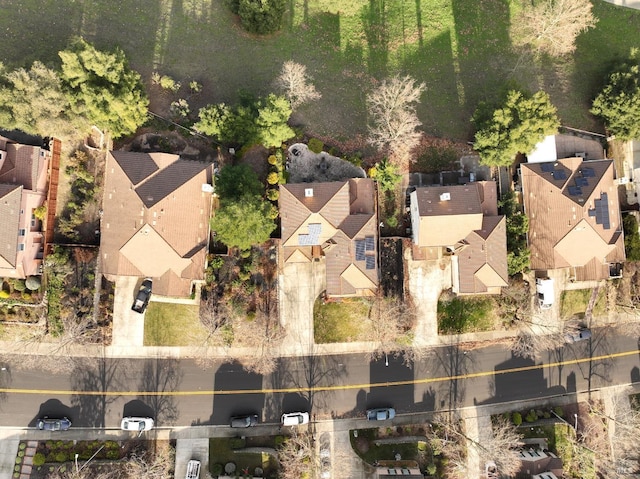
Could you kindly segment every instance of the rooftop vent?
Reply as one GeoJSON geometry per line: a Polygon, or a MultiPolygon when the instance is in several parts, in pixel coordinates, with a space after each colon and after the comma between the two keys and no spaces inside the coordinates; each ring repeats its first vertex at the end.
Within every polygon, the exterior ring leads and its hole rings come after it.
{"type": "Polygon", "coordinates": [[[309,198],[314,196],[313,193],[313,188],[305,188],[305,197],[309,198]]]}
{"type": "Polygon", "coordinates": [[[451,200],[451,196],[449,192],[445,192],[440,195],[440,201],[449,201],[451,200]]]}

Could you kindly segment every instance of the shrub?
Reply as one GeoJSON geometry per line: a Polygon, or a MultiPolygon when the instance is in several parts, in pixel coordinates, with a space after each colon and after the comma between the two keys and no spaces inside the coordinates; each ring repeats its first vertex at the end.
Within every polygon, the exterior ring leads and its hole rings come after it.
{"type": "Polygon", "coordinates": [[[65,462],[67,461],[69,457],[67,453],[63,451],[60,451],[55,454],[55,461],[60,463],[65,462]]]}
{"type": "Polygon", "coordinates": [[[9,298],[10,294],[9,292],[4,290],[0,290],[0,299],[5,299],[9,298]]]}
{"type": "Polygon", "coordinates": [[[26,287],[25,280],[19,279],[14,279],[12,283],[15,291],[22,292],[26,290],[26,287]]]}
{"type": "Polygon", "coordinates": [[[189,84],[189,86],[190,90],[194,93],[198,93],[201,92],[202,88],[202,86],[199,82],[195,81],[191,81],[189,84]]]}
{"type": "Polygon", "coordinates": [[[545,418],[543,419],[547,419],[551,418],[551,414],[548,412],[544,412],[543,417],[545,418]]]}
{"type": "Polygon", "coordinates": [[[22,299],[27,301],[31,300],[31,294],[29,292],[25,291],[21,293],[21,295],[22,299]]]}
{"type": "Polygon", "coordinates": [[[239,0],[237,12],[240,18],[242,25],[247,31],[258,34],[267,34],[275,32],[279,30],[281,26],[282,17],[286,8],[286,4],[285,0],[263,0],[259,1],[253,0],[239,0]]]}
{"type": "Polygon", "coordinates": [[[308,142],[308,147],[310,151],[317,154],[322,152],[324,147],[324,143],[320,140],[315,138],[311,138],[308,142]]]}
{"type": "Polygon", "coordinates": [[[269,199],[271,201],[277,201],[279,198],[279,189],[275,188],[272,188],[267,190],[267,195],[266,193],[267,199],[269,199]]]}
{"type": "Polygon", "coordinates": [[[14,467],[14,472],[20,472],[22,467],[21,465],[17,465],[17,463],[14,467]]]}
{"type": "Polygon", "coordinates": [[[236,464],[232,462],[228,462],[224,467],[224,471],[229,475],[233,474],[236,470],[236,464]]]}
{"type": "Polygon", "coordinates": [[[34,217],[41,221],[44,221],[47,211],[47,206],[43,204],[43,205],[40,206],[34,209],[33,213],[34,217]]]}
{"type": "Polygon", "coordinates": [[[19,445],[19,450],[22,451],[25,449],[26,449],[26,443],[22,442],[19,445]]]}
{"type": "Polygon", "coordinates": [[[270,155],[268,158],[268,163],[273,166],[275,166],[278,164],[278,160],[276,156],[274,155],[270,155]]]}
{"type": "Polygon", "coordinates": [[[25,284],[27,289],[31,291],[36,291],[40,289],[41,285],[41,279],[37,276],[30,276],[26,279],[25,284]]]}
{"type": "Polygon", "coordinates": [[[515,426],[520,426],[522,423],[522,417],[520,413],[518,412],[514,412],[512,416],[512,421],[515,426]]]}
{"type": "Polygon", "coordinates": [[[553,410],[557,416],[563,417],[564,413],[562,407],[558,406],[557,406],[553,408],[553,410]]]}
{"type": "Polygon", "coordinates": [[[174,79],[167,75],[163,75],[160,79],[159,81],[159,85],[164,89],[169,90],[175,93],[179,90],[181,86],[180,82],[176,82],[174,79]]]}
{"type": "Polygon", "coordinates": [[[42,466],[45,462],[46,456],[42,453],[39,452],[34,455],[33,460],[33,465],[37,467],[42,466]]]}
{"type": "Polygon", "coordinates": [[[24,450],[21,450],[18,452],[18,456],[19,458],[23,458],[25,454],[24,450]]]}
{"type": "Polygon", "coordinates": [[[427,467],[426,470],[427,474],[434,476],[437,470],[437,469],[436,465],[434,463],[430,463],[427,467]]]}
{"type": "Polygon", "coordinates": [[[15,464],[21,464],[22,462],[22,457],[16,457],[15,460],[15,464]]]}
{"type": "Polygon", "coordinates": [[[536,421],[537,420],[537,416],[535,411],[534,410],[530,410],[526,416],[525,419],[526,422],[531,423],[536,421]]]}
{"type": "Polygon", "coordinates": [[[268,184],[273,185],[277,184],[279,180],[279,176],[277,172],[273,171],[268,174],[267,179],[268,184]]]}
{"type": "Polygon", "coordinates": [[[111,449],[106,452],[106,458],[108,459],[115,460],[120,458],[120,455],[119,450],[118,450],[111,449]]]}
{"type": "Polygon", "coordinates": [[[223,465],[219,463],[215,463],[217,464],[214,464],[211,470],[212,475],[214,476],[218,476],[222,474],[223,470],[223,465]]]}
{"type": "Polygon", "coordinates": [[[229,438],[229,447],[232,449],[240,449],[245,447],[246,441],[244,438],[239,437],[229,438]]]}
{"type": "Polygon", "coordinates": [[[280,435],[277,435],[274,440],[274,443],[276,447],[277,447],[283,444],[284,442],[284,436],[280,435]]]}

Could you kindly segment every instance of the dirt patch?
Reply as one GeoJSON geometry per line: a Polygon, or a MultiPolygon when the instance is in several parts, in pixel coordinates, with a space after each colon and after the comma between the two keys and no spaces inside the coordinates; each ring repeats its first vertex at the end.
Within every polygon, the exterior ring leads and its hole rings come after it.
{"type": "Polygon", "coordinates": [[[380,260],[381,282],[382,291],[385,296],[395,296],[399,298],[404,297],[404,272],[403,249],[403,238],[382,238],[380,241],[380,260]]]}

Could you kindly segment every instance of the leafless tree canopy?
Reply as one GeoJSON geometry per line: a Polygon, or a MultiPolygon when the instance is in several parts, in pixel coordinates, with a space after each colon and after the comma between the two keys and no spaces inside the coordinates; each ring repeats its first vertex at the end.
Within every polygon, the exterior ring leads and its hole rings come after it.
{"type": "Polygon", "coordinates": [[[307,73],[306,66],[292,61],[286,61],[283,65],[280,75],[276,78],[276,86],[285,96],[291,104],[293,110],[304,103],[321,98],[321,94],[317,91],[315,87],[311,82],[312,78],[307,73]]]}
{"type": "Polygon", "coordinates": [[[299,433],[293,430],[293,434],[287,438],[278,450],[278,459],[281,469],[279,477],[283,479],[299,479],[303,477],[311,479],[317,479],[319,476],[319,467],[314,449],[313,436],[308,433],[299,433]]]}
{"type": "Polygon", "coordinates": [[[157,448],[153,452],[149,451],[143,455],[135,456],[129,459],[126,465],[126,470],[129,478],[144,479],[170,479],[173,477],[174,457],[174,450],[167,444],[158,444],[157,448]]]}
{"type": "Polygon", "coordinates": [[[559,333],[534,333],[527,329],[521,329],[518,334],[514,339],[511,345],[511,351],[517,356],[528,359],[536,360],[540,359],[541,355],[544,351],[553,350],[561,347],[564,343],[564,337],[559,333]]]}
{"type": "Polygon", "coordinates": [[[397,75],[382,82],[380,86],[367,96],[368,113],[370,117],[369,136],[369,142],[380,149],[388,149],[391,159],[404,171],[408,170],[409,156],[412,149],[418,144],[421,134],[416,130],[421,124],[416,114],[415,105],[426,88],[424,83],[416,84],[415,80],[408,76],[402,77],[397,75]]]}
{"type": "Polygon", "coordinates": [[[560,56],[572,53],[575,49],[575,40],[580,33],[595,26],[597,20],[592,13],[592,4],[590,0],[540,0],[535,5],[524,8],[519,17],[513,24],[513,31],[514,43],[526,46],[533,47],[536,51],[554,56],[560,56]]]}

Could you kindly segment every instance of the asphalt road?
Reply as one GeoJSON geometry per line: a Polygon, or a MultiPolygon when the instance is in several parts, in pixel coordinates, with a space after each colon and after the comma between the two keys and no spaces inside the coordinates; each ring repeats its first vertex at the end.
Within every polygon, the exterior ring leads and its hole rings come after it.
{"type": "Polygon", "coordinates": [[[51,372],[56,358],[44,358],[39,363],[17,356],[1,364],[0,377],[0,426],[22,427],[35,425],[36,418],[43,416],[68,416],[76,427],[119,428],[120,418],[126,415],[155,417],[157,426],[221,425],[228,423],[228,416],[247,413],[259,413],[262,422],[277,423],[282,412],[311,411],[316,419],[363,417],[366,409],[371,407],[394,406],[399,414],[451,409],[458,407],[547,397],[596,389],[603,386],[640,382],[640,357],[638,353],[638,338],[618,335],[610,329],[595,331],[592,341],[573,344],[547,354],[539,362],[513,357],[505,346],[497,345],[466,351],[454,345],[436,349],[431,356],[415,364],[404,365],[401,358],[370,362],[361,354],[282,359],[277,372],[266,377],[245,372],[239,364],[221,363],[204,369],[192,360],[160,359],[76,359],[71,367],[51,372]]]}

